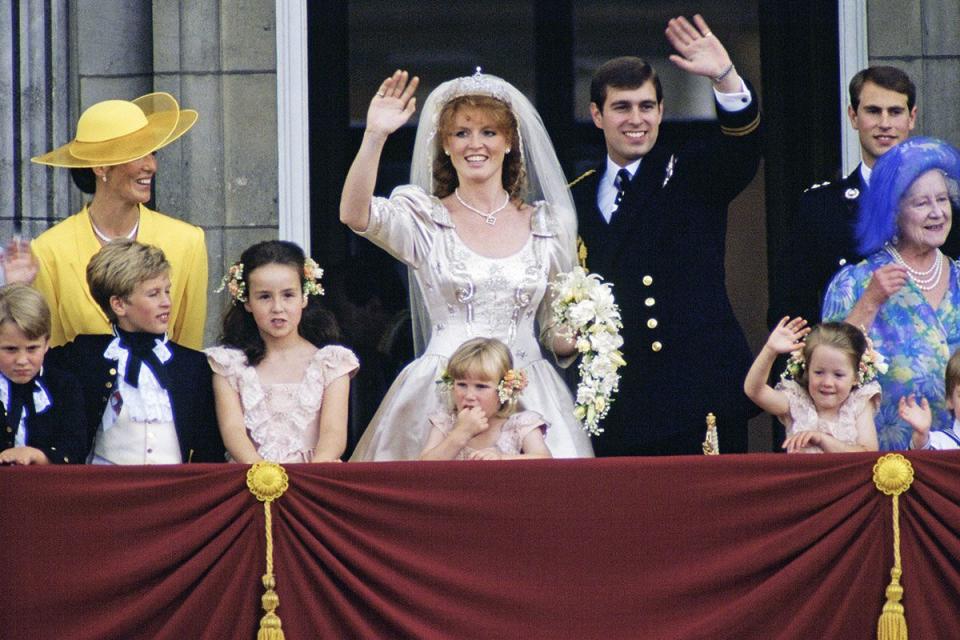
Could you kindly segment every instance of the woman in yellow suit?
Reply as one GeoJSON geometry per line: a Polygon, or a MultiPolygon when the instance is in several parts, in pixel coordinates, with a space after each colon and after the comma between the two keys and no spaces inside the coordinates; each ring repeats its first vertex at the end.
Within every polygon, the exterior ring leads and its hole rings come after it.
{"type": "Polygon", "coordinates": [[[171,265],[171,308],[169,314],[169,336],[175,342],[198,350],[202,345],[206,312],[207,258],[203,229],[146,208],[158,162],[154,152],[182,136],[197,120],[197,111],[179,108],[177,101],[167,93],[151,93],[132,101],[108,100],[93,105],[80,116],[74,141],[31,160],[35,163],[70,168],[76,185],[95,197],[78,212],[41,234],[30,244],[38,266],[34,286],[44,295],[52,311],[51,347],[64,344],[79,334],[111,334],[110,322],[90,294],[86,281],[86,267],[91,257],[106,243],[117,238],[129,238],[161,248],[171,265]]]}

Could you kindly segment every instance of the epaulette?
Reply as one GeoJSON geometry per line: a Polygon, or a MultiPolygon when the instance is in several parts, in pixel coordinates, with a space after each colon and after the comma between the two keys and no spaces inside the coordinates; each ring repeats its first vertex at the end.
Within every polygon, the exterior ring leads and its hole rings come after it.
{"type": "Polygon", "coordinates": [[[817,189],[831,185],[831,181],[824,181],[822,182],[813,184],[809,187],[804,190],[804,194],[808,191],[817,189]]]}
{"type": "Polygon", "coordinates": [[[596,169],[590,169],[585,172],[581,175],[567,184],[568,189],[571,188],[580,182],[596,172],[596,169]]]}

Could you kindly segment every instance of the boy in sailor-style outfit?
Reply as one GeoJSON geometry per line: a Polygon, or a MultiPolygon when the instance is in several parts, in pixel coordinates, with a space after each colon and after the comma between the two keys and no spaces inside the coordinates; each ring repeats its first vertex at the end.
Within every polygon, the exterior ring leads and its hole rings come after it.
{"type": "Polygon", "coordinates": [[[19,464],[82,463],[87,455],[86,430],[82,409],[83,403],[79,384],[73,375],[44,366],[44,357],[47,351],[50,331],[50,311],[41,294],[27,286],[14,284],[0,288],[0,426],[0,464],[19,464]]]}
{"type": "Polygon", "coordinates": [[[51,360],[78,374],[84,391],[85,409],[92,446],[91,461],[96,464],[165,464],[187,462],[224,462],[224,449],[215,418],[211,371],[203,354],[170,341],[166,336],[170,312],[170,266],[159,248],[127,240],[116,240],[104,246],[89,262],[86,275],[91,294],[112,324],[115,335],[79,335],[72,343],[50,350],[51,360]]]}

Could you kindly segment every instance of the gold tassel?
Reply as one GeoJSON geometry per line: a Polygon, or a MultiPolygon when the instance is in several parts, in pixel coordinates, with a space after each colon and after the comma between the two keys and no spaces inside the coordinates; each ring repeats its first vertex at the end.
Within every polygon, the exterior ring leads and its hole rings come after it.
{"type": "Polygon", "coordinates": [[[894,540],[894,565],[891,569],[891,580],[885,591],[886,600],[878,620],[877,633],[878,640],[908,640],[908,631],[905,616],[905,609],[901,602],[904,592],[900,579],[902,572],[902,564],[900,550],[899,507],[899,495],[908,490],[912,483],[914,476],[912,464],[900,454],[886,454],[880,458],[874,466],[873,477],[877,489],[886,495],[892,496],[892,513],[894,540]]]}
{"type": "Polygon", "coordinates": [[[266,572],[262,577],[262,583],[265,591],[262,597],[262,606],[266,613],[261,619],[257,640],[284,640],[281,620],[275,612],[279,605],[279,598],[275,590],[276,585],[273,570],[273,547],[271,503],[285,492],[289,485],[288,477],[283,467],[275,463],[263,461],[253,465],[247,473],[247,484],[250,491],[264,504],[266,547],[266,572]]]}

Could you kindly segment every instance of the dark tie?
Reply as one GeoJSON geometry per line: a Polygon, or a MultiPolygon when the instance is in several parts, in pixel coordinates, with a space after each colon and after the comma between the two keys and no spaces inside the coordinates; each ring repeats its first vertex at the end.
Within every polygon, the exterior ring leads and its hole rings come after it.
{"type": "Polygon", "coordinates": [[[124,381],[132,387],[138,387],[140,367],[143,363],[150,369],[161,388],[167,389],[169,382],[167,371],[153,350],[157,340],[163,338],[163,334],[154,334],[143,332],[127,332],[114,325],[115,332],[120,339],[120,346],[128,351],[127,365],[124,374],[124,381]]]}
{"type": "Polygon", "coordinates": [[[614,201],[614,208],[611,214],[611,223],[613,218],[619,210],[619,206],[621,202],[631,178],[630,172],[626,169],[622,168],[618,172],[614,180],[614,186],[618,189],[614,201]]]}
{"type": "Polygon", "coordinates": [[[35,414],[33,396],[33,392],[37,386],[36,379],[24,384],[10,383],[10,397],[8,402],[9,406],[6,413],[6,425],[12,429],[12,433],[16,434],[19,428],[20,423],[24,410],[28,416],[35,414]]]}

